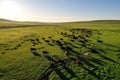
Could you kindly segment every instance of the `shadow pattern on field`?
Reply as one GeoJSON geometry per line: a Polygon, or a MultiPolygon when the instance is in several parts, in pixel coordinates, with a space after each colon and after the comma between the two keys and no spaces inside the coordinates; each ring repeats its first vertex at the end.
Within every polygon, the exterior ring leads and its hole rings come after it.
{"type": "Polygon", "coordinates": [[[54,68],[56,69],[54,70],[59,77],[63,80],[69,80],[69,78],[67,78],[58,68],[54,68]]]}
{"type": "Polygon", "coordinates": [[[49,80],[49,77],[52,72],[55,71],[56,74],[63,80],[69,80],[69,78],[68,78],[63,74],[59,68],[60,67],[61,67],[69,74],[73,77],[76,77],[78,79],[80,78],[70,69],[66,66],[66,62],[67,63],[72,60],[67,59],[63,61],[65,62],[63,62],[58,60],[54,60],[53,58],[49,56],[45,56],[48,60],[49,61],[53,61],[54,63],[54,65],[51,65],[51,64],[42,72],[40,76],[35,79],[36,80],[49,80]]]}
{"type": "Polygon", "coordinates": [[[75,77],[79,80],[79,78],[69,67],[65,66],[63,66],[63,70],[64,69],[73,77],[75,77]]]}
{"type": "Polygon", "coordinates": [[[120,63],[106,56],[102,55],[99,56],[106,60],[114,63],[120,64],[120,63]]]}
{"type": "MultiPolygon", "coordinates": [[[[89,41],[86,37],[81,37],[81,35],[79,39],[76,35],[71,35],[63,32],[62,35],[64,37],[66,37],[71,40],[71,42],[67,42],[63,40],[64,39],[59,40],[50,39],[49,41],[51,40],[52,44],[53,45],[49,45],[52,46],[56,45],[59,46],[62,51],[67,51],[71,54],[70,55],[68,58],[69,64],[72,61],[76,61],[74,60],[79,59],[84,63],[84,65],[80,67],[82,68],[90,74],[99,80],[101,80],[101,79],[100,75],[99,75],[94,72],[98,69],[100,68],[98,67],[102,67],[107,64],[107,60],[108,61],[119,64],[118,62],[100,53],[102,53],[106,54],[106,51],[100,48],[91,47],[90,45],[91,45],[90,39],[89,41]],[[100,57],[103,59],[91,58],[86,58],[82,56],[81,51],[82,53],[82,48],[88,48],[86,49],[90,50],[90,52],[98,54],[96,55],[100,57]],[[77,51],[76,51],[72,48],[78,48],[81,50],[77,51]],[[78,45],[77,46],[73,45],[73,43],[78,45]],[[77,40],[77,44],[76,42],[77,40]],[[92,71],[91,69],[92,67],[92,71]]],[[[44,71],[39,78],[40,79],[35,79],[38,80],[48,80],[50,75],[54,70],[58,76],[63,80],[69,80],[69,78],[68,78],[63,74],[59,68],[60,66],[64,67],[62,68],[73,77],[77,78],[79,80],[79,77],[71,70],[73,69],[71,69],[65,65],[61,64],[58,63],[60,62],[58,62],[50,56],[48,55],[43,56],[49,61],[51,61],[55,63],[54,67],[52,66],[50,66],[45,70],[44,71]]],[[[103,43],[102,41],[100,44],[103,44],[107,46],[117,47],[117,48],[119,47],[103,43]]],[[[84,35],[89,35],[88,37],[92,36],[91,35],[91,32],[90,34],[86,34],[84,35]]]]}
{"type": "Polygon", "coordinates": [[[83,66],[81,67],[89,73],[87,74],[90,74],[99,80],[101,80],[100,75],[97,75],[94,71],[87,68],[83,66]]]}

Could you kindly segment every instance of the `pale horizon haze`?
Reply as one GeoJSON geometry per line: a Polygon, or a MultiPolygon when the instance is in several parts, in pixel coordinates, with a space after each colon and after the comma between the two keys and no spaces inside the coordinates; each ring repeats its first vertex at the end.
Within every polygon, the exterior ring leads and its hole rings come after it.
{"type": "Polygon", "coordinates": [[[120,20],[120,0],[0,0],[0,18],[13,20],[22,21],[31,21],[48,22],[63,22],[80,21],[97,20],[120,20]]]}

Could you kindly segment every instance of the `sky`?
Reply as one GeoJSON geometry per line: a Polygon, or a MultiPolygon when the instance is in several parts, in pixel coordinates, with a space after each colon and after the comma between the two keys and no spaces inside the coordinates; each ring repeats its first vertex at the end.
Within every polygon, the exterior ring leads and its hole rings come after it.
{"type": "Polygon", "coordinates": [[[97,20],[120,20],[120,0],[0,0],[0,18],[11,19],[11,20],[24,21],[31,21],[48,22],[63,22],[80,21],[97,20]]]}

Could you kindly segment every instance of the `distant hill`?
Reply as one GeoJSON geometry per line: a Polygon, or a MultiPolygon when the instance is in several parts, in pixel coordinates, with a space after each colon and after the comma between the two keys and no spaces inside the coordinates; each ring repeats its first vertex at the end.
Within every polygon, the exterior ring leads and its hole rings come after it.
{"type": "Polygon", "coordinates": [[[90,20],[88,21],[74,21],[77,22],[109,22],[116,21],[120,21],[120,20],[90,20]]]}
{"type": "Polygon", "coordinates": [[[90,22],[95,22],[102,23],[100,22],[105,23],[120,23],[120,20],[95,20],[90,22]]]}
{"type": "Polygon", "coordinates": [[[102,23],[100,22],[105,23],[112,23],[110,22],[114,23],[112,22],[118,23],[119,22],[120,24],[120,20],[93,20],[89,21],[79,21],[67,22],[62,22],[65,23],[102,23]]]}
{"type": "Polygon", "coordinates": [[[27,27],[43,26],[48,26],[61,25],[70,25],[74,24],[85,25],[90,25],[88,26],[92,25],[90,26],[96,25],[107,24],[111,25],[110,24],[114,25],[112,24],[120,24],[120,20],[100,20],[86,21],[81,21],[67,22],[53,23],[38,22],[33,22],[35,21],[31,22],[27,21],[28,22],[21,21],[23,22],[19,21],[14,21],[6,19],[4,19],[0,18],[0,29],[9,28],[14,28],[27,27]]]}
{"type": "Polygon", "coordinates": [[[22,21],[14,21],[5,19],[1,19],[0,17],[0,29],[11,28],[15,28],[28,27],[41,26],[45,25],[43,26],[50,25],[49,23],[37,22],[30,22],[26,21],[28,22],[22,21]]]}
{"type": "MultiPolygon", "coordinates": [[[[73,22],[60,22],[60,23],[84,23],[85,22],[85,23],[88,23],[88,22],[96,22],[99,23],[100,22],[101,23],[101,22],[104,22],[104,23],[111,23],[112,22],[112,23],[115,22],[115,23],[118,23],[119,22],[120,23],[120,20],[91,20],[91,21],[73,21],[73,22]]],[[[19,21],[13,21],[14,20],[2,19],[2,18],[0,18],[0,22],[19,22],[19,21]]],[[[23,21],[22,23],[37,23],[38,24],[38,23],[46,23],[46,22],[39,22],[39,21],[38,22],[34,22],[34,21],[28,21],[26,22],[26,21],[23,21]]],[[[50,23],[50,24],[54,24],[54,23],[50,23]]],[[[21,23],[21,22],[20,22],[21,23]]],[[[58,22],[59,23],[59,22],[58,22]]]]}
{"type": "Polygon", "coordinates": [[[12,20],[4,19],[0,18],[0,22],[12,22],[12,20]]]}

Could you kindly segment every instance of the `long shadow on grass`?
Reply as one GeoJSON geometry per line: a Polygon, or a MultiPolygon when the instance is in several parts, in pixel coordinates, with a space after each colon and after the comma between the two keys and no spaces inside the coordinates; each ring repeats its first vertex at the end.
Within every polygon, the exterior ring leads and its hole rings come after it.
{"type": "Polygon", "coordinates": [[[106,60],[110,61],[114,63],[120,64],[120,63],[110,58],[103,55],[101,55],[99,56],[106,60]]]}
{"type": "MultiPolygon", "coordinates": [[[[81,50],[80,52],[78,52],[72,49],[67,49],[71,54],[73,56],[79,59],[84,63],[91,67],[97,68],[96,67],[98,66],[96,66],[91,63],[90,62],[90,61],[85,58],[83,58],[80,54],[81,50]]],[[[72,59],[74,62],[75,59],[71,57],[69,58],[72,59]]],[[[102,63],[99,62],[99,64],[103,65],[102,64],[102,63]]],[[[96,61],[95,63],[97,63],[96,61]]]]}
{"type": "Polygon", "coordinates": [[[53,71],[53,68],[52,70],[50,65],[49,67],[44,70],[41,74],[41,75],[36,78],[35,80],[48,80],[49,76],[53,71]]]}
{"type": "Polygon", "coordinates": [[[46,57],[48,61],[54,61],[52,62],[56,61],[51,57],[48,55],[44,55],[44,57],[46,57]]]}
{"type": "Polygon", "coordinates": [[[118,48],[120,48],[120,47],[113,45],[105,43],[101,43],[104,45],[113,47],[118,48]]]}
{"type": "Polygon", "coordinates": [[[64,69],[70,74],[71,74],[72,77],[75,77],[79,80],[79,78],[69,67],[65,66],[63,66],[64,69]]]}
{"type": "Polygon", "coordinates": [[[56,72],[56,75],[57,73],[59,77],[63,80],[69,80],[69,78],[68,78],[57,68],[56,67],[54,71],[56,72]]]}
{"type": "Polygon", "coordinates": [[[41,57],[41,55],[37,52],[33,52],[31,53],[35,56],[37,56],[41,57]]]}
{"type": "Polygon", "coordinates": [[[76,55],[74,56],[80,55],[80,52],[74,51],[76,50],[69,49],[68,50],[71,54],[72,55],[76,55]]]}
{"type": "Polygon", "coordinates": [[[83,66],[80,66],[90,74],[99,80],[101,80],[100,75],[96,75],[95,71],[94,73],[93,70],[89,70],[89,69],[83,66]]]}
{"type": "Polygon", "coordinates": [[[74,56],[78,59],[82,60],[80,61],[87,65],[91,67],[96,68],[98,66],[96,66],[89,62],[91,61],[85,58],[80,55],[79,55],[74,56]]]}
{"type": "Polygon", "coordinates": [[[113,52],[120,52],[120,46],[115,46],[115,45],[107,44],[107,43],[101,43],[109,48],[105,49],[106,51],[110,51],[110,52],[113,51],[113,52]],[[114,49],[115,47],[116,49],[114,49]],[[111,47],[113,47],[111,48],[111,47]],[[113,48],[113,49],[112,49],[113,48]]]}
{"type": "Polygon", "coordinates": [[[116,55],[119,60],[120,58],[120,54],[118,54],[116,55]]]}
{"type": "Polygon", "coordinates": [[[103,66],[107,63],[103,61],[98,59],[93,58],[89,60],[101,66],[103,66]]]}

